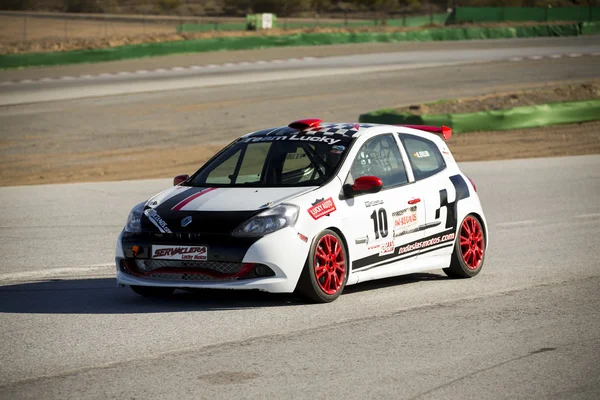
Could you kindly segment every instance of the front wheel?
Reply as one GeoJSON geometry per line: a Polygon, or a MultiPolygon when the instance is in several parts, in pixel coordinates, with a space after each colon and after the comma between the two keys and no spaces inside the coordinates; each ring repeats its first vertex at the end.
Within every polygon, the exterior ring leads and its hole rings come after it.
{"type": "Polygon", "coordinates": [[[485,238],[482,226],[478,218],[471,214],[465,217],[461,224],[449,267],[444,269],[447,276],[454,278],[467,278],[472,277],[478,274],[483,266],[485,255],[485,238]]]}
{"type": "Polygon", "coordinates": [[[138,286],[131,285],[131,289],[136,293],[144,297],[157,298],[162,298],[170,296],[174,292],[175,288],[165,287],[138,286]]]}
{"type": "Polygon", "coordinates": [[[336,232],[329,230],[323,230],[314,240],[307,260],[296,289],[297,293],[311,301],[319,303],[325,303],[334,301],[342,292],[346,284],[348,275],[347,252],[342,240],[336,232]]]}

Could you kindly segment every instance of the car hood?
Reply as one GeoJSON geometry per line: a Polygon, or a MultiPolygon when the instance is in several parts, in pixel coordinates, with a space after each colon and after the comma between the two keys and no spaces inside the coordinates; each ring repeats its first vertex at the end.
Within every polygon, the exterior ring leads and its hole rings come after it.
{"type": "Polygon", "coordinates": [[[302,194],[312,191],[317,187],[271,188],[258,188],[254,187],[230,188],[192,187],[186,186],[176,186],[162,192],[148,200],[146,206],[155,209],[159,214],[176,212],[213,211],[217,212],[230,211],[253,211],[270,207],[302,194]]]}

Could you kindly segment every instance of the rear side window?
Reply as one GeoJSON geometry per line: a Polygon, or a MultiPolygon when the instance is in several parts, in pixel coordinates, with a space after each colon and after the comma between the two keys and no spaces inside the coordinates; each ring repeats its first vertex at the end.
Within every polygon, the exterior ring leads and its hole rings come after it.
{"type": "Polygon", "coordinates": [[[427,139],[411,135],[404,134],[399,136],[405,148],[416,180],[420,180],[433,175],[445,169],[446,165],[444,159],[435,143],[427,139]]]}

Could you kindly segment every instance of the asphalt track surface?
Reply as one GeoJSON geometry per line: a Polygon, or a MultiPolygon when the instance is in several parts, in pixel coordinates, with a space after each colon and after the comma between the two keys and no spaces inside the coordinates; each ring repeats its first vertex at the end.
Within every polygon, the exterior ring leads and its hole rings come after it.
{"type": "MultiPolygon", "coordinates": [[[[168,179],[160,180],[1,188],[0,262],[0,398],[299,398],[594,398],[600,390],[600,256],[597,252],[600,216],[600,155],[562,158],[465,163],[460,166],[476,182],[488,220],[491,240],[482,274],[470,280],[449,280],[439,271],[352,286],[336,302],[326,305],[305,305],[293,296],[225,292],[181,293],[166,301],[146,300],[115,284],[110,265],[115,239],[131,206],[170,184],[168,179]]],[[[485,63],[485,68],[468,66],[455,70],[439,93],[483,93],[487,90],[558,80],[597,77],[599,64],[594,57],[562,59],[485,63]],[[493,71],[486,77],[476,71],[493,71]]],[[[6,107],[1,110],[3,135],[15,135],[14,130],[41,118],[50,134],[69,129],[70,118],[81,119],[114,102],[142,108],[161,96],[163,103],[203,95],[203,90],[178,91],[6,107]],[[75,116],[52,120],[50,109],[70,109],[75,116]]],[[[432,92],[442,67],[429,69],[429,81],[414,71],[348,75],[356,85],[396,85],[402,78],[413,88],[420,84],[432,92]]],[[[302,86],[298,80],[272,82],[262,94],[265,102],[278,90],[302,86]]],[[[349,81],[340,80],[329,98],[351,109],[352,101],[342,89],[349,81]]],[[[301,112],[321,112],[322,102],[295,101],[301,112]]],[[[274,108],[292,103],[293,94],[280,101],[270,98],[274,108]]],[[[417,98],[434,97],[436,93],[414,93],[417,98]]],[[[345,109],[331,112],[337,116],[349,112],[345,109]]],[[[247,122],[229,121],[246,127],[247,122]]]]}

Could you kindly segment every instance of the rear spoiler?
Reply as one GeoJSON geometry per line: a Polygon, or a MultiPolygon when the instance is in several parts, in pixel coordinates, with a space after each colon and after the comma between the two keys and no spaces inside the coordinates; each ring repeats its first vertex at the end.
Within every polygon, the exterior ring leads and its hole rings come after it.
{"type": "Polygon", "coordinates": [[[437,126],[415,125],[408,125],[400,124],[396,126],[399,126],[426,131],[432,133],[441,134],[445,140],[448,140],[452,135],[452,129],[446,126],[440,126],[442,127],[437,126]]]}

